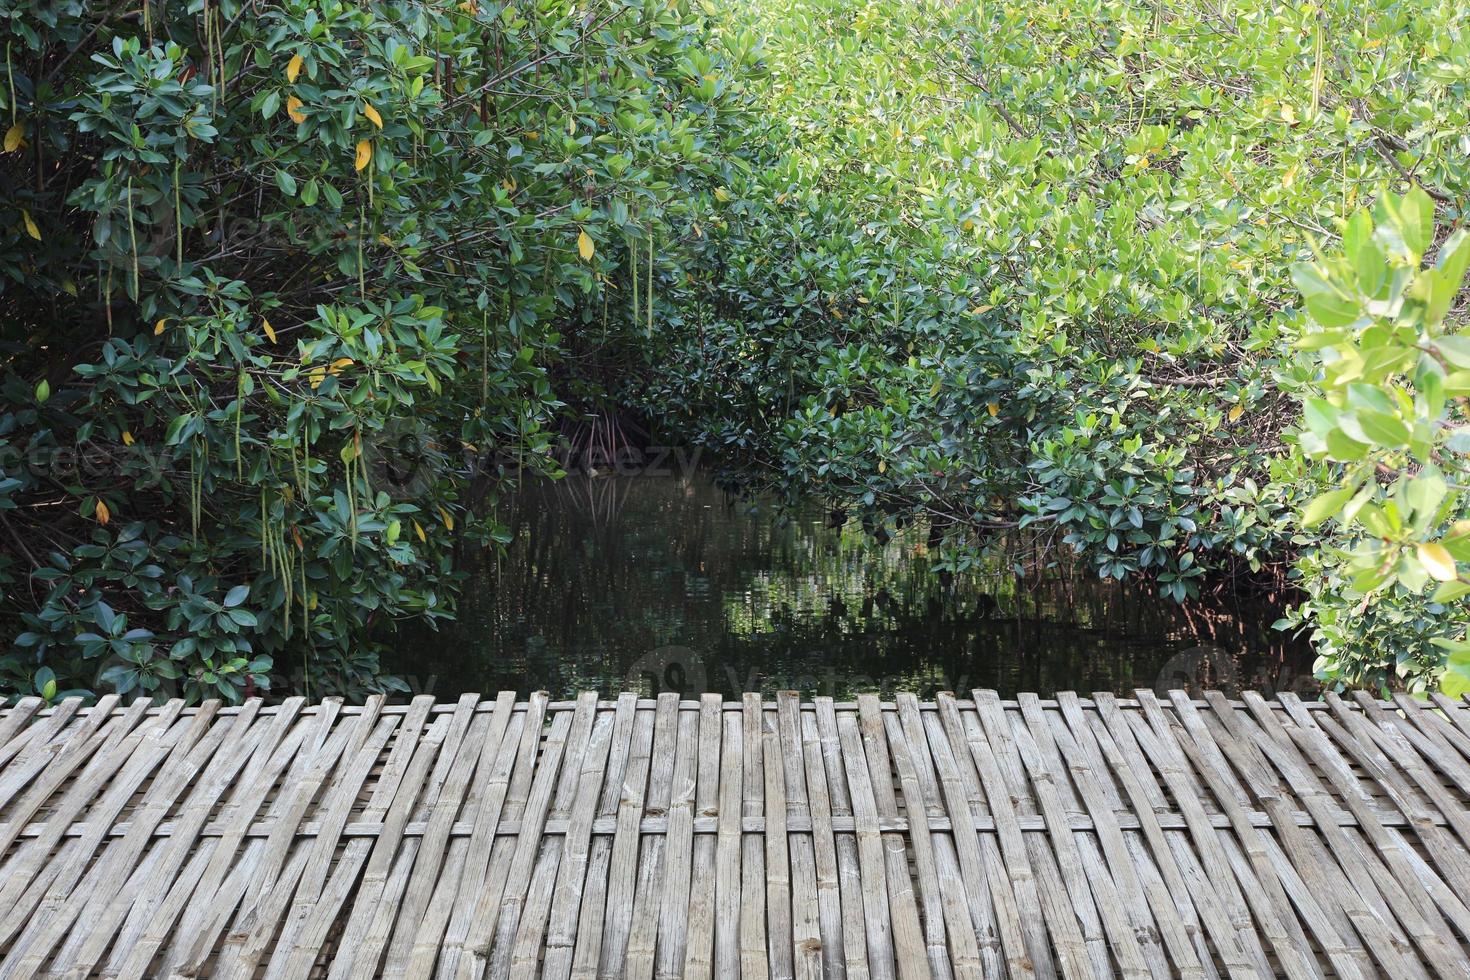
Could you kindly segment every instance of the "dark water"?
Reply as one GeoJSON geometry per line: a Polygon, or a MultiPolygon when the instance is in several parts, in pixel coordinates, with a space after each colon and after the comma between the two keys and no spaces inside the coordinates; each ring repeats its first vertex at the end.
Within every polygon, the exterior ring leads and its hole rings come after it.
{"type": "Polygon", "coordinates": [[[784,518],[774,509],[731,499],[700,472],[689,476],[578,477],[528,487],[500,515],[514,533],[507,555],[478,567],[453,624],[399,636],[393,669],[415,689],[445,698],[469,691],[545,690],[560,698],[582,690],[765,692],[789,689],[844,698],[863,691],[919,693],[983,688],[1051,694],[1059,690],[1128,692],[1138,687],[1311,688],[1305,652],[1270,626],[1281,612],[1264,601],[1213,600],[1180,606],[1135,584],[1102,583],[1087,568],[1044,568],[1022,549],[946,581],[921,528],[902,533],[881,546],[854,523],[834,529],[820,506],[784,518]]]}

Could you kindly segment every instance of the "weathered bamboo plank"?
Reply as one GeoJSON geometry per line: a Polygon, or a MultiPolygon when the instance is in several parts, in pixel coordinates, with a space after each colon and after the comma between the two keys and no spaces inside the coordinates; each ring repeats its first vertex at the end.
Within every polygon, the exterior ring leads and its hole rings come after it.
{"type": "MultiPolygon", "coordinates": [[[[766,870],[763,840],[751,834],[742,837],[741,880],[741,896],[739,922],[740,976],[751,979],[768,977],[769,971],[766,931],[766,870]]],[[[763,763],[762,721],[759,695],[745,697],[741,714],[742,762],[742,818],[763,814],[765,787],[763,763]]]]}
{"type": "MultiPolygon", "coordinates": [[[[870,977],[860,864],[854,828],[834,835],[838,872],[844,968],[850,980],[866,980],[870,977]]],[[[851,822],[853,814],[846,779],[834,704],[831,699],[818,697],[816,701],[815,721],[827,784],[827,789],[834,827],[839,820],[851,822]]]]}
{"type": "MultiPolygon", "coordinates": [[[[716,840],[707,835],[702,835],[693,841],[689,877],[689,912],[684,961],[677,975],[695,980],[704,980],[713,974],[717,874],[710,873],[716,863],[716,840]]],[[[698,738],[698,759],[693,813],[702,818],[718,817],[721,762],[721,721],[720,702],[717,695],[705,694],[700,703],[698,738]]],[[[691,814],[690,831],[692,835],[694,819],[691,814]]]]}

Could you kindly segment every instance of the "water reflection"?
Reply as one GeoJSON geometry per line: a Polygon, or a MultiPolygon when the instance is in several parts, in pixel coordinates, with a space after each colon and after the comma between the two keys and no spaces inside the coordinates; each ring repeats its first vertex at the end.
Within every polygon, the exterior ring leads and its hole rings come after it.
{"type": "Polygon", "coordinates": [[[923,529],[909,529],[879,546],[853,522],[834,527],[820,506],[785,518],[770,507],[730,498],[698,471],[690,476],[574,478],[525,488],[502,515],[514,534],[507,554],[476,569],[453,625],[401,635],[392,668],[417,689],[445,698],[469,691],[546,690],[559,697],[585,690],[765,692],[790,689],[845,698],[861,691],[933,693],[981,688],[1049,694],[1059,690],[1128,692],[1137,687],[1302,688],[1303,651],[1269,628],[1280,612],[1261,602],[1210,602],[1179,606],[1138,586],[1103,583],[1084,570],[1040,567],[1019,551],[979,572],[940,576],[923,529]]]}

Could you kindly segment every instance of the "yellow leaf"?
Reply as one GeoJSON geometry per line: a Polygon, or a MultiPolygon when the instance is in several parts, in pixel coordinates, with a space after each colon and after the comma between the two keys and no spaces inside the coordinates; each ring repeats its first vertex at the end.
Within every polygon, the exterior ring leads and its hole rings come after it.
{"type": "Polygon", "coordinates": [[[881,474],[885,473],[887,469],[887,465],[886,460],[880,460],[878,466],[878,472],[881,474]]]}
{"type": "Polygon", "coordinates": [[[350,358],[339,358],[332,362],[329,369],[331,374],[336,375],[345,367],[350,366],[355,362],[350,358]]]}
{"type": "Polygon", "coordinates": [[[121,437],[122,441],[125,446],[130,446],[134,444],[135,440],[130,431],[124,430],[121,437]]]}
{"type": "Polygon", "coordinates": [[[1237,420],[1243,415],[1244,409],[1244,405],[1238,403],[1229,410],[1228,415],[1228,419],[1233,422],[1237,420]]]}
{"type": "Polygon", "coordinates": [[[153,332],[155,336],[162,334],[166,328],[167,324],[167,320],[165,318],[161,318],[156,323],[153,332]]]}
{"type": "Polygon", "coordinates": [[[426,534],[422,526],[418,521],[414,520],[412,523],[416,534],[420,541],[426,543],[426,534]]]}
{"type": "Polygon", "coordinates": [[[29,236],[38,241],[42,239],[39,229],[34,220],[27,210],[22,209],[22,217],[24,226],[26,231],[29,236]]]}
{"type": "Polygon", "coordinates": [[[384,125],[382,117],[373,105],[369,102],[364,101],[362,113],[379,129],[383,129],[384,125]]]}
{"type": "Polygon", "coordinates": [[[310,372],[308,376],[310,386],[314,389],[318,388],[323,382],[326,376],[326,367],[317,367],[310,372]]]}
{"type": "Polygon", "coordinates": [[[104,525],[108,524],[111,516],[108,508],[102,500],[98,499],[95,505],[94,513],[99,524],[104,525]]]}
{"type": "Polygon", "coordinates": [[[987,403],[987,410],[991,417],[995,417],[998,415],[1000,406],[996,402],[987,403]]]}
{"type": "Polygon", "coordinates": [[[1455,559],[1443,545],[1437,542],[1425,542],[1417,545],[1417,557],[1431,577],[1438,581],[1447,582],[1456,580],[1458,576],[1455,559]]]}
{"type": "Polygon", "coordinates": [[[723,187],[718,187],[714,192],[716,199],[722,202],[727,202],[730,198],[730,193],[723,187]]]}
{"type": "Polygon", "coordinates": [[[578,251],[581,257],[585,261],[590,261],[595,253],[595,243],[585,230],[581,230],[577,240],[578,251]]]}
{"type": "Polygon", "coordinates": [[[355,152],[355,170],[360,172],[367,167],[372,157],[372,143],[368,140],[364,139],[359,141],[356,145],[355,152]]]}
{"type": "Polygon", "coordinates": [[[300,73],[304,63],[304,58],[299,54],[295,54],[289,61],[286,70],[286,75],[289,82],[294,84],[300,73]]]}
{"type": "Polygon", "coordinates": [[[454,531],[454,521],[452,516],[444,507],[438,507],[439,513],[447,530],[454,531]]]}
{"type": "Polygon", "coordinates": [[[1300,164],[1294,164],[1284,173],[1281,181],[1283,188],[1288,188],[1292,186],[1300,164]]]}
{"type": "Polygon", "coordinates": [[[300,123],[304,123],[308,117],[301,110],[304,104],[302,100],[294,96],[290,96],[286,102],[286,110],[289,117],[293,122],[300,123]]]}
{"type": "Polygon", "coordinates": [[[25,133],[25,127],[23,122],[17,120],[5,133],[3,145],[5,153],[13,152],[21,146],[25,133]]]}
{"type": "Polygon", "coordinates": [[[990,311],[995,307],[993,305],[982,305],[974,308],[969,312],[973,316],[979,316],[990,311]]]}
{"type": "Polygon", "coordinates": [[[276,333],[268,319],[263,317],[262,320],[262,327],[265,334],[271,343],[275,343],[277,339],[276,333]]]}

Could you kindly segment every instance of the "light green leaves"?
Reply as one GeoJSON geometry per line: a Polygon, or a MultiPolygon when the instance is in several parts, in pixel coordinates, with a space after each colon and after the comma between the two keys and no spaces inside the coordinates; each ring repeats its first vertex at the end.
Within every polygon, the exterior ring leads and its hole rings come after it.
{"type": "Polygon", "coordinates": [[[1329,328],[1345,327],[1357,321],[1363,312],[1356,294],[1356,280],[1343,281],[1345,277],[1333,277],[1333,271],[1316,264],[1300,263],[1292,268],[1293,279],[1304,300],[1308,313],[1318,325],[1329,328]]]}
{"type": "Polygon", "coordinates": [[[1436,638],[1433,643],[1445,652],[1445,669],[1441,679],[1441,689],[1448,695],[1454,698],[1461,698],[1470,693],[1470,641],[1436,638]]]}
{"type": "Polygon", "coordinates": [[[1352,488],[1343,488],[1317,495],[1301,512],[1301,522],[1303,527],[1315,527],[1331,517],[1336,517],[1344,504],[1351,500],[1353,493],[1352,488]]]}
{"type": "Polygon", "coordinates": [[[1434,341],[1433,346],[1446,363],[1454,368],[1470,369],[1470,336],[1457,336],[1441,336],[1434,341]]]}
{"type": "MultiPolygon", "coordinates": [[[[1470,648],[1465,645],[1465,615],[1457,603],[1470,593],[1470,580],[1460,578],[1459,562],[1470,561],[1470,440],[1460,437],[1466,418],[1456,399],[1465,388],[1461,375],[1470,365],[1470,337],[1443,334],[1443,321],[1462,289],[1470,252],[1464,232],[1449,236],[1432,267],[1421,266],[1434,237],[1432,199],[1417,187],[1401,197],[1385,194],[1376,211],[1376,224],[1360,211],[1347,223],[1341,255],[1329,255],[1294,271],[1309,316],[1321,330],[1307,333],[1304,348],[1316,352],[1320,373],[1302,387],[1303,425],[1297,441],[1307,457],[1355,467],[1358,481],[1317,493],[1299,516],[1303,528],[1319,528],[1331,517],[1338,520],[1313,561],[1342,582],[1360,611],[1371,603],[1389,606],[1382,620],[1391,622],[1402,608],[1448,657],[1440,679],[1446,690],[1470,690],[1470,648]]],[[[1394,651],[1402,663],[1413,661],[1408,651],[1394,651]]],[[[1322,625],[1318,635],[1334,636],[1332,629],[1322,625]]]]}
{"type": "Polygon", "coordinates": [[[1331,518],[1338,516],[1344,506],[1352,497],[1355,491],[1353,488],[1342,488],[1317,495],[1303,510],[1300,520],[1304,527],[1316,527],[1331,518]]]}
{"type": "Polygon", "coordinates": [[[1388,193],[1379,199],[1377,236],[1392,250],[1397,251],[1408,264],[1417,265],[1431,245],[1434,233],[1434,202],[1424,190],[1417,185],[1401,197],[1388,193]]]}

